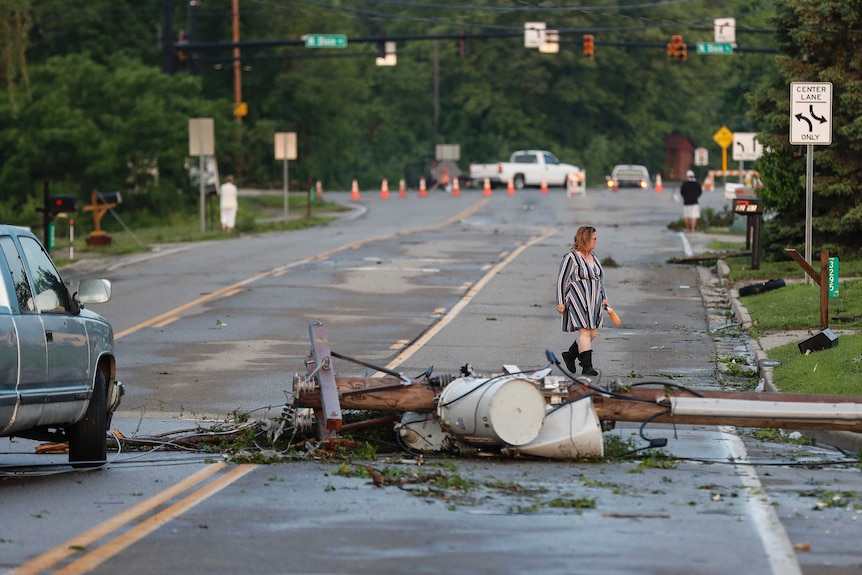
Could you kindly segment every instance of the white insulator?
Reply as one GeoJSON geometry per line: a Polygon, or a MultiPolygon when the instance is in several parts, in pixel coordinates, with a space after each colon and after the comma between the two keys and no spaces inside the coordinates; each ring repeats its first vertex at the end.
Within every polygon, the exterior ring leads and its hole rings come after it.
{"type": "Polygon", "coordinates": [[[314,392],[317,388],[317,380],[313,377],[303,377],[298,373],[294,375],[293,384],[293,389],[295,394],[308,393],[314,392]]]}
{"type": "Polygon", "coordinates": [[[296,411],[294,415],[294,428],[298,431],[310,431],[316,423],[316,419],[312,408],[303,408],[296,411]]]}
{"type": "Polygon", "coordinates": [[[399,429],[399,433],[401,437],[406,443],[410,445],[414,445],[418,443],[420,439],[420,436],[417,432],[410,428],[405,426],[399,429]]]}

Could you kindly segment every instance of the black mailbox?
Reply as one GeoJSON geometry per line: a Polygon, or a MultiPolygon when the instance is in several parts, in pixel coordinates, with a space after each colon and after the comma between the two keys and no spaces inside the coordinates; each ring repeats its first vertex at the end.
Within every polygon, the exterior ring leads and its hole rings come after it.
{"type": "Polygon", "coordinates": [[[52,215],[69,212],[74,212],[75,210],[76,197],[72,195],[51,195],[49,198],[47,208],[47,212],[52,215]]]}
{"type": "Polygon", "coordinates": [[[122,201],[121,195],[119,191],[115,191],[113,192],[97,193],[97,198],[99,203],[106,204],[120,204],[122,201]]]}
{"type": "Polygon", "coordinates": [[[763,211],[763,203],[761,198],[754,198],[740,197],[733,199],[733,211],[735,214],[746,215],[762,215],[763,211]]]}

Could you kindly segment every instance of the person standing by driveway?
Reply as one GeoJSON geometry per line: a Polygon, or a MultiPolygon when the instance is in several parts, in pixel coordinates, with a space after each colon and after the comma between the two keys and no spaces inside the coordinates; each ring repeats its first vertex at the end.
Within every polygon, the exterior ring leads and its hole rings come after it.
{"type": "Polygon", "coordinates": [[[583,375],[594,376],[599,374],[592,364],[592,343],[602,325],[602,306],[609,306],[603,282],[603,268],[594,252],[597,242],[597,233],[595,228],[590,226],[580,226],[575,235],[573,247],[562,257],[558,273],[556,293],[557,310],[561,315],[561,327],[564,332],[577,332],[577,337],[568,350],[561,354],[570,373],[576,373],[577,367],[575,357],[580,361],[583,375]]]}
{"type": "Polygon", "coordinates": [[[691,169],[686,172],[687,180],[681,185],[680,194],[683,199],[684,217],[685,229],[686,233],[695,233],[697,222],[700,216],[699,199],[702,193],[702,188],[695,178],[695,174],[691,169]]]}
{"type": "Polygon", "coordinates": [[[223,231],[232,231],[235,226],[238,204],[237,196],[239,191],[234,183],[234,179],[232,175],[226,175],[225,182],[219,189],[220,207],[220,218],[223,231]]]}

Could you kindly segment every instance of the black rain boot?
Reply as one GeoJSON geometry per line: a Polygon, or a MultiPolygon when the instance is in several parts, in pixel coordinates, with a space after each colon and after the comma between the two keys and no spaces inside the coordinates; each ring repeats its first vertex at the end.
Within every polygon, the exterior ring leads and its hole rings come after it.
{"type": "Polygon", "coordinates": [[[568,351],[562,352],[562,356],[565,364],[567,368],[572,374],[576,374],[577,370],[577,364],[575,360],[578,355],[577,339],[570,347],[568,351]]]}
{"type": "Polygon", "coordinates": [[[582,368],[582,375],[589,376],[594,376],[599,375],[597,371],[593,368],[592,361],[592,350],[589,350],[582,352],[578,355],[582,368]]]}

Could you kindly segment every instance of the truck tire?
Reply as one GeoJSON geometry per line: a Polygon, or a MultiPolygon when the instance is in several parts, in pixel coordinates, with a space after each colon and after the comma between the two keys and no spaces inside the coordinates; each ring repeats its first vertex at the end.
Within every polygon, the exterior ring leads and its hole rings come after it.
{"type": "Polygon", "coordinates": [[[106,439],[107,423],[107,383],[103,372],[98,368],[95,375],[93,393],[88,407],[84,417],[67,429],[69,444],[69,460],[73,467],[96,467],[104,464],[107,458],[107,443],[106,439]]]}
{"type": "Polygon", "coordinates": [[[513,179],[513,184],[516,190],[523,190],[525,186],[525,180],[523,174],[516,174],[513,179]]]}

